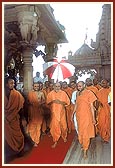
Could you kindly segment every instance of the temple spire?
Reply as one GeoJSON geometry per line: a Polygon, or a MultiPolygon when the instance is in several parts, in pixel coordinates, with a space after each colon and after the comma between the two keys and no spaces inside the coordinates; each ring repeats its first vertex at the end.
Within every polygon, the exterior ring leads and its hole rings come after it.
{"type": "Polygon", "coordinates": [[[84,40],[84,44],[88,43],[87,42],[87,40],[88,28],[86,28],[85,39],[84,40]]]}

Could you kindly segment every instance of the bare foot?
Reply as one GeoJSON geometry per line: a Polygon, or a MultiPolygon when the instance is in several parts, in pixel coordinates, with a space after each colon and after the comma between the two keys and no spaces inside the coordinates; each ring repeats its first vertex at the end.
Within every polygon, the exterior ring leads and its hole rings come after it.
{"type": "Polygon", "coordinates": [[[51,134],[48,134],[48,137],[51,137],[51,134]]]}
{"type": "Polygon", "coordinates": [[[85,160],[88,156],[87,157],[87,152],[88,151],[84,150],[84,158],[85,160]]]}
{"type": "Polygon", "coordinates": [[[35,143],[34,146],[35,147],[37,147],[39,145],[35,143]]]}
{"type": "Polygon", "coordinates": [[[102,141],[102,142],[107,144],[108,143],[110,142],[103,140],[102,141]]]}
{"type": "Polygon", "coordinates": [[[70,135],[71,131],[71,130],[69,130],[68,132],[70,135]]]}
{"type": "Polygon", "coordinates": [[[81,147],[81,151],[83,151],[83,147],[81,147]]]}
{"type": "Polygon", "coordinates": [[[57,142],[55,142],[52,146],[52,148],[55,148],[57,144],[57,142]]]}
{"type": "Polygon", "coordinates": [[[106,144],[110,143],[108,141],[104,141],[105,145],[106,144]]]}
{"type": "Polygon", "coordinates": [[[64,142],[67,142],[67,139],[64,139],[64,142]]]}

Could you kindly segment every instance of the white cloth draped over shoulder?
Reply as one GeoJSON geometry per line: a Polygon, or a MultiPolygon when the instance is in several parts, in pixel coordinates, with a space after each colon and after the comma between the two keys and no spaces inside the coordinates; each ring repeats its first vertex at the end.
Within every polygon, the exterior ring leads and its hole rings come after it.
{"type": "MultiPolygon", "coordinates": [[[[77,95],[76,97],[77,94],[77,90],[72,93],[72,97],[71,100],[72,104],[75,104],[76,100],[77,95]]],[[[76,114],[75,112],[73,117],[74,123],[74,124],[77,134],[78,132],[78,128],[76,116],[76,114]]]]}

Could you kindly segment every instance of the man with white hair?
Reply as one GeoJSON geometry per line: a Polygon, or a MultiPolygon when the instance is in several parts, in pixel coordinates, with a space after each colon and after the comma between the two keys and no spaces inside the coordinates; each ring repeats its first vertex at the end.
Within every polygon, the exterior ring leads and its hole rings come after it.
{"type": "Polygon", "coordinates": [[[54,90],[51,91],[47,96],[47,104],[49,104],[51,111],[51,119],[50,128],[50,132],[53,138],[54,144],[53,143],[52,148],[55,148],[60,137],[60,135],[63,139],[65,143],[67,140],[67,129],[66,112],[65,107],[70,104],[70,100],[68,96],[65,91],[61,90],[61,85],[58,81],[54,86],[54,90]]]}

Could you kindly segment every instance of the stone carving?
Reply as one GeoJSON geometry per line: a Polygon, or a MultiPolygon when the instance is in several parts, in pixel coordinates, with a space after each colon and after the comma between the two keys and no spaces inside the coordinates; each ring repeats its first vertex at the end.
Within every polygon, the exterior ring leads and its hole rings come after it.
{"type": "Polygon", "coordinates": [[[15,61],[13,57],[12,57],[7,66],[7,70],[8,68],[12,70],[13,69],[15,68],[15,61]]]}
{"type": "Polygon", "coordinates": [[[20,12],[18,15],[20,26],[18,27],[20,27],[20,31],[22,36],[22,40],[27,43],[32,43],[36,41],[37,39],[37,32],[39,31],[38,22],[38,18],[36,15],[35,17],[33,12],[26,11],[24,12],[20,12]]]}
{"type": "Polygon", "coordinates": [[[34,42],[37,40],[38,32],[39,31],[39,27],[35,26],[37,25],[32,25],[31,32],[32,36],[31,41],[34,42]]]}
{"type": "Polygon", "coordinates": [[[26,41],[27,43],[28,39],[29,27],[28,23],[24,22],[21,22],[20,25],[20,29],[22,37],[22,40],[26,41]]]}

